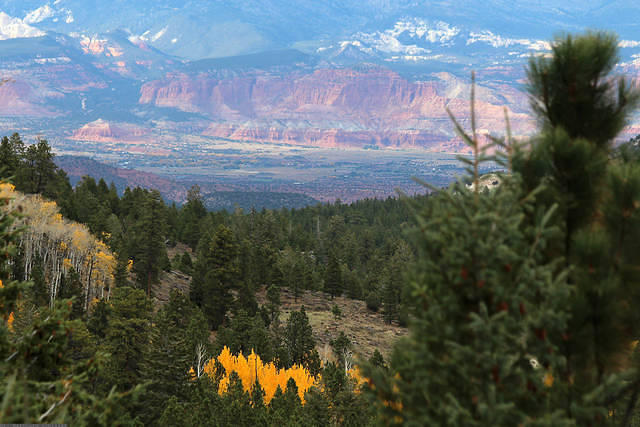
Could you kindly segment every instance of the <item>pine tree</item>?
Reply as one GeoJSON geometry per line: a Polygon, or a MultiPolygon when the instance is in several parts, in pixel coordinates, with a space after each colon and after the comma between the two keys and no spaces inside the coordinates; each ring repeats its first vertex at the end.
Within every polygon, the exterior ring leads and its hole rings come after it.
{"type": "Polygon", "coordinates": [[[206,209],[204,205],[199,185],[194,185],[189,190],[187,194],[187,201],[180,211],[180,223],[182,227],[180,235],[180,239],[191,247],[195,249],[201,236],[201,221],[206,215],[206,209]]]}
{"type": "Polygon", "coordinates": [[[325,291],[330,294],[332,301],[335,296],[339,296],[342,294],[343,286],[341,267],[338,259],[333,250],[329,255],[325,278],[325,291]]]}
{"type": "Polygon", "coordinates": [[[193,309],[191,302],[180,292],[173,290],[167,304],[161,308],[155,316],[154,326],[150,334],[150,344],[142,363],[141,378],[151,383],[143,397],[144,405],[146,409],[144,416],[146,424],[154,423],[159,415],[157,408],[164,407],[172,396],[184,401],[187,399],[188,374],[189,368],[193,366],[192,361],[195,344],[188,341],[188,336],[184,333],[189,324],[193,309]]]}
{"type": "Polygon", "coordinates": [[[5,135],[0,142],[0,178],[6,179],[13,176],[16,172],[19,167],[20,160],[21,160],[19,151],[17,152],[16,148],[5,135]]]}
{"type": "Polygon", "coordinates": [[[640,100],[640,91],[623,78],[615,78],[611,74],[619,60],[617,39],[613,34],[588,32],[584,35],[559,37],[554,43],[552,57],[531,59],[527,75],[534,109],[542,126],[540,135],[533,141],[531,149],[515,153],[514,166],[523,176],[526,189],[544,182],[547,188],[540,196],[539,210],[558,202],[558,214],[553,219],[563,232],[562,237],[553,241],[548,256],[562,255],[571,269],[569,280],[576,290],[570,302],[571,318],[561,350],[568,362],[560,377],[567,389],[565,404],[579,424],[595,423],[613,411],[617,414],[615,422],[627,425],[640,392],[640,380],[631,370],[621,371],[619,365],[630,343],[639,337],[637,310],[639,275],[631,272],[640,266],[637,258],[640,227],[640,165],[627,155],[614,159],[613,141],[628,121],[629,116],[640,100]],[[632,395],[625,408],[615,409],[628,395],[632,395]]]}
{"type": "Polygon", "coordinates": [[[114,273],[114,282],[116,287],[125,287],[130,285],[129,276],[129,257],[122,251],[117,253],[117,258],[116,269],[114,273]]]}
{"type": "Polygon", "coordinates": [[[142,290],[126,287],[115,289],[112,297],[108,325],[105,336],[104,349],[111,354],[104,378],[108,389],[114,384],[121,392],[130,389],[139,383],[142,376],[142,369],[144,357],[148,350],[151,313],[151,303],[142,290]]]}
{"type": "Polygon", "coordinates": [[[82,317],[84,313],[83,306],[83,286],[80,280],[80,276],[72,266],[67,275],[63,275],[61,282],[59,294],[59,298],[64,299],[73,299],[72,308],[70,315],[70,319],[78,319],[82,317]]]}
{"type": "Polygon", "coordinates": [[[313,337],[313,331],[303,305],[299,311],[292,311],[285,326],[284,337],[284,341],[285,347],[288,353],[290,365],[296,364],[307,368],[314,376],[319,370],[320,365],[319,356],[315,348],[315,340],[313,337]]]}
{"type": "Polygon", "coordinates": [[[228,310],[232,307],[233,297],[231,290],[236,289],[239,285],[238,247],[231,229],[221,225],[212,239],[206,253],[198,255],[204,257],[204,268],[208,270],[204,277],[201,300],[202,308],[210,323],[211,329],[216,329],[224,322],[228,310]]]}
{"type": "MultiPolygon", "coordinates": [[[[51,152],[51,148],[46,140],[39,140],[38,143],[28,146],[24,155],[24,163],[18,172],[16,179],[17,188],[22,191],[29,193],[43,193],[49,184],[54,182],[57,167],[53,161],[54,154],[51,152]]],[[[18,147],[20,144],[17,140],[13,144],[18,147]]],[[[53,194],[45,194],[50,197],[53,194]]]]}
{"type": "Polygon", "coordinates": [[[164,206],[159,192],[154,190],[147,195],[141,210],[142,213],[139,221],[135,227],[135,238],[136,244],[131,253],[134,261],[133,268],[140,288],[146,290],[147,296],[151,297],[151,288],[153,284],[157,283],[162,266],[162,262],[167,257],[165,244],[166,222],[164,214],[164,206]]]}
{"type": "Polygon", "coordinates": [[[471,159],[465,158],[473,185],[470,189],[460,182],[430,198],[424,206],[417,204],[417,226],[413,235],[419,256],[408,285],[413,320],[410,325],[410,336],[396,345],[392,354],[388,373],[381,368],[365,368],[365,373],[375,386],[382,422],[421,425],[518,425],[544,419],[546,424],[563,425],[568,417],[551,405],[559,389],[550,387],[563,367],[558,345],[569,317],[566,307],[569,289],[557,261],[546,261],[543,252],[556,231],[548,225],[555,208],[544,211],[529,224],[523,220],[533,208],[536,192],[526,193],[520,189],[520,178],[515,174],[511,177],[505,176],[500,187],[491,193],[479,189],[479,166],[486,157],[476,138],[472,90],[472,134],[468,136],[456,122],[457,129],[474,153],[471,159]]]}
{"type": "Polygon", "coordinates": [[[300,399],[298,395],[298,388],[293,378],[290,378],[286,385],[285,391],[281,392],[279,388],[269,405],[269,421],[274,424],[285,425],[301,425],[302,417],[302,407],[300,399]]]}
{"type": "Polygon", "coordinates": [[[250,316],[255,316],[258,310],[258,304],[257,300],[255,296],[255,291],[246,283],[242,283],[239,287],[236,302],[236,311],[240,310],[244,310],[250,316]]]}
{"type": "Polygon", "coordinates": [[[322,427],[330,425],[329,410],[329,405],[326,399],[323,395],[317,388],[313,388],[305,395],[304,416],[304,425],[312,427],[322,427]]]}
{"type": "Polygon", "coordinates": [[[276,320],[279,316],[280,312],[280,307],[281,303],[280,296],[280,286],[273,284],[267,288],[267,294],[266,294],[268,302],[266,306],[266,310],[268,315],[268,323],[270,324],[276,320]]]}
{"type": "Polygon", "coordinates": [[[216,338],[216,352],[218,353],[226,346],[235,354],[241,352],[247,355],[253,351],[260,356],[262,360],[272,360],[274,356],[274,346],[268,331],[263,322],[260,316],[250,316],[245,311],[241,310],[231,319],[228,327],[221,327],[218,331],[216,338]]]}
{"type": "Polygon", "coordinates": [[[87,328],[96,338],[101,339],[105,338],[108,329],[109,319],[111,311],[111,307],[107,301],[103,299],[101,299],[94,305],[87,321],[87,328]]]}

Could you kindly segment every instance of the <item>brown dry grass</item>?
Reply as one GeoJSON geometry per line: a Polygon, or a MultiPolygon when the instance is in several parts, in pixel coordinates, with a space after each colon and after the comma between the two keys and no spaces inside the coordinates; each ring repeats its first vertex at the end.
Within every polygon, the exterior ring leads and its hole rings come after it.
{"type": "MultiPolygon", "coordinates": [[[[285,322],[291,311],[297,311],[303,304],[312,327],[317,348],[323,360],[332,360],[331,350],[329,342],[337,337],[342,330],[354,345],[354,354],[358,357],[369,358],[377,348],[387,360],[396,339],[407,334],[408,330],[395,324],[386,324],[381,313],[375,313],[367,309],[365,302],[342,297],[337,297],[330,301],[329,295],[322,292],[303,291],[296,302],[293,295],[285,287],[281,293],[281,320],[285,322]],[[332,310],[334,304],[338,305],[342,313],[340,319],[335,319],[332,310]]],[[[257,295],[258,302],[262,304],[266,301],[266,293],[263,288],[257,295]]]]}
{"type": "MultiPolygon", "coordinates": [[[[376,313],[367,309],[365,302],[342,297],[335,297],[332,301],[327,293],[311,291],[303,291],[297,301],[287,288],[283,288],[281,292],[281,321],[285,323],[292,311],[299,310],[303,304],[311,324],[318,351],[323,360],[333,360],[329,343],[338,336],[341,330],[347,335],[353,344],[356,357],[369,358],[377,348],[387,360],[396,339],[407,334],[408,330],[395,324],[386,324],[381,313],[376,313]],[[342,313],[340,319],[335,319],[332,310],[334,304],[338,305],[342,313]]],[[[178,289],[186,294],[189,293],[191,277],[180,272],[173,271],[162,273],[160,281],[153,289],[156,308],[167,303],[171,289],[178,289]]],[[[171,260],[175,255],[192,251],[185,245],[179,245],[173,248],[167,248],[171,260]]],[[[266,301],[266,289],[262,288],[256,295],[259,303],[263,305],[266,301]]]]}

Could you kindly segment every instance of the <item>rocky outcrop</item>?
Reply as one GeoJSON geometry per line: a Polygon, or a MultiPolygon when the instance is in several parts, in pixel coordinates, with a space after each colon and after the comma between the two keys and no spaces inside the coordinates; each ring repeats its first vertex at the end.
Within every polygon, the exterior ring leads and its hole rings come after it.
{"type": "MultiPolygon", "coordinates": [[[[274,76],[264,73],[218,80],[207,75],[178,74],[142,85],[139,102],[203,114],[212,119],[213,124],[204,131],[205,135],[241,140],[288,143],[334,147],[339,146],[434,147],[454,137],[453,128],[446,112],[446,107],[464,123],[469,117],[469,84],[447,73],[436,74],[431,81],[412,82],[387,69],[373,67],[360,70],[348,69],[322,69],[309,73],[293,73],[282,76],[274,76]]],[[[526,112],[527,103],[525,95],[505,85],[495,87],[479,85],[477,92],[477,122],[480,129],[504,130],[504,106],[507,107],[515,134],[527,134],[533,126],[526,112]]]]}
{"type": "Polygon", "coordinates": [[[149,130],[130,124],[122,123],[114,124],[102,119],[98,119],[85,125],[74,131],[70,139],[99,142],[133,142],[137,140],[142,140],[149,134],[149,130]]]}
{"type": "Polygon", "coordinates": [[[42,93],[38,91],[30,84],[24,81],[15,79],[11,77],[6,77],[1,79],[0,84],[0,115],[7,116],[53,117],[58,114],[46,105],[46,100],[42,93]]]}

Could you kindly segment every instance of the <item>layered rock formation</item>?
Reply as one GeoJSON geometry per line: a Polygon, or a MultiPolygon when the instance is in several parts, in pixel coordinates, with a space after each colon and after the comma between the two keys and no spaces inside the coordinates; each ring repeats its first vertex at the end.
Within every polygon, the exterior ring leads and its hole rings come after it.
{"type": "Polygon", "coordinates": [[[143,141],[145,137],[150,133],[148,129],[142,128],[134,125],[121,123],[115,124],[102,119],[98,119],[85,125],[74,131],[70,139],[99,142],[128,142],[143,141]]]}
{"type": "MultiPolygon", "coordinates": [[[[446,112],[446,107],[464,123],[469,116],[469,84],[446,73],[436,74],[431,81],[410,82],[388,69],[374,67],[360,70],[346,69],[321,69],[308,74],[296,73],[280,76],[259,73],[226,79],[216,79],[204,74],[198,75],[177,74],[144,84],[141,89],[140,103],[164,107],[172,107],[187,112],[202,113],[214,122],[204,131],[205,135],[240,140],[300,144],[331,147],[344,146],[418,147],[439,149],[439,144],[449,141],[453,136],[453,128],[446,112]]],[[[526,113],[527,103],[525,95],[507,85],[488,86],[478,85],[476,109],[479,129],[501,132],[504,128],[504,108],[506,107],[516,134],[526,134],[533,128],[530,118],[526,113]]]]}

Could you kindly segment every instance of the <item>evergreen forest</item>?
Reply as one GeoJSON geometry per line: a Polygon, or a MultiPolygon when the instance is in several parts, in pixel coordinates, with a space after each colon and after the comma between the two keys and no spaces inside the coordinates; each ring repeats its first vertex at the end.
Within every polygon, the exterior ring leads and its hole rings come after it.
{"type": "Polygon", "coordinates": [[[475,123],[475,93],[470,96],[470,119],[462,125],[451,113],[452,125],[474,154],[459,159],[468,166],[466,175],[443,190],[425,182],[429,195],[322,204],[298,209],[207,211],[199,186],[192,187],[183,206],[165,202],[157,191],[133,187],[119,193],[114,184],[87,177],[72,187],[45,139],[27,145],[17,132],[0,141],[0,423],[56,423],[73,425],[268,426],[359,426],[382,425],[435,426],[555,426],[640,425],[640,222],[640,137],[621,144],[619,135],[640,103],[640,91],[634,83],[617,74],[618,38],[608,32],[589,32],[555,38],[551,55],[530,58],[526,86],[539,125],[528,140],[513,139],[506,112],[504,136],[481,145],[475,123]],[[342,324],[345,316],[337,302],[346,299],[361,302],[371,317],[406,332],[387,347],[364,350],[344,326],[335,330],[327,352],[321,348],[304,304],[309,295],[320,295],[336,325],[342,324]],[[498,187],[485,189],[481,172],[486,161],[501,164],[498,187]],[[294,309],[284,306],[283,294],[298,302],[294,309]],[[172,282],[178,276],[187,286],[172,282]]]}

